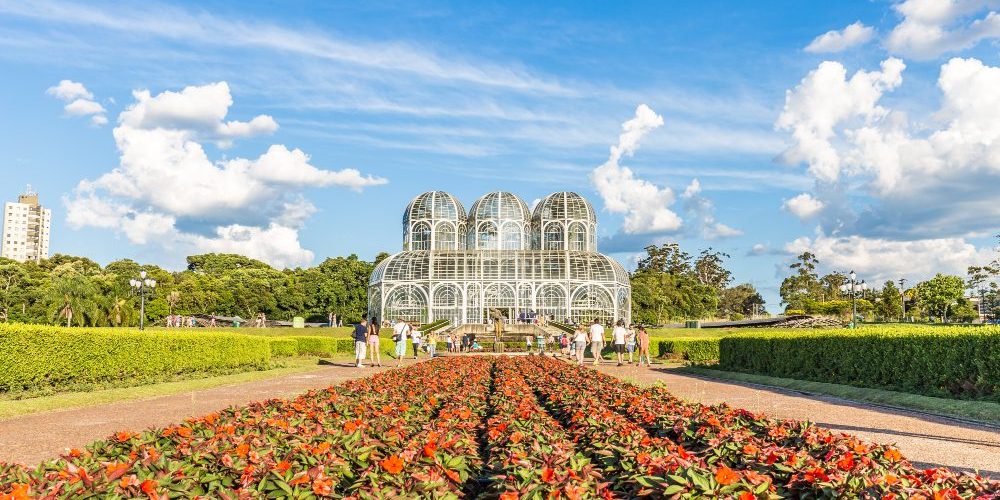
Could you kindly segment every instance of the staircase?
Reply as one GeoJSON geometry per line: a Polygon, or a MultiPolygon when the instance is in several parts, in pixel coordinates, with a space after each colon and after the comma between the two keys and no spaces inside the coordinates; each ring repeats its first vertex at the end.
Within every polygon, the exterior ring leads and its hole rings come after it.
{"type": "Polygon", "coordinates": [[[528,334],[535,338],[539,335],[545,335],[549,338],[548,349],[554,348],[552,341],[554,336],[561,335],[562,331],[550,326],[541,326],[533,324],[505,324],[500,335],[496,335],[493,325],[477,324],[462,324],[449,329],[449,333],[456,333],[459,337],[469,334],[475,334],[477,342],[482,345],[485,352],[494,352],[498,353],[509,352],[526,352],[525,338],[528,334]]]}

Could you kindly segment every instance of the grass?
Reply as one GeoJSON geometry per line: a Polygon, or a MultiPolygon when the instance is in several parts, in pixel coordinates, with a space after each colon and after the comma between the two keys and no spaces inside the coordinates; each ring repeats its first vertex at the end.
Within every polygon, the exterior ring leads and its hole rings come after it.
{"type": "Polygon", "coordinates": [[[1000,426],[1000,404],[992,402],[946,399],[872,388],[863,388],[845,385],[808,381],[726,371],[696,366],[686,366],[671,369],[674,371],[725,380],[763,385],[815,394],[832,396],[854,401],[872,403],[919,411],[942,416],[972,420],[1000,426]]]}
{"type": "Polygon", "coordinates": [[[258,381],[312,370],[318,368],[318,358],[310,356],[281,358],[281,366],[267,370],[246,372],[137,386],[105,389],[92,391],[63,393],[26,399],[14,399],[0,398],[0,421],[33,413],[84,407],[108,403],[164,396],[226,385],[258,381]]]}

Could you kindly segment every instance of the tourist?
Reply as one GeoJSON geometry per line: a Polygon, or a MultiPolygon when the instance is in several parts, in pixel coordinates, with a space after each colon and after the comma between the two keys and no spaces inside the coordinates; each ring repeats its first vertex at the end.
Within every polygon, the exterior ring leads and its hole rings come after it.
{"type": "Polygon", "coordinates": [[[533,336],[529,333],[525,338],[526,352],[531,353],[533,346],[533,336]]]}
{"type": "Polygon", "coordinates": [[[626,340],[626,349],[628,353],[628,364],[631,364],[633,361],[633,354],[635,350],[636,346],[636,334],[634,328],[629,328],[627,333],[626,340]]]}
{"type": "Polygon", "coordinates": [[[586,346],[588,342],[587,334],[582,326],[582,325],[576,327],[576,330],[573,339],[573,343],[576,355],[579,365],[583,366],[586,346]]]}
{"type": "Polygon", "coordinates": [[[604,346],[605,337],[604,339],[605,330],[598,320],[595,319],[590,327],[590,347],[592,355],[594,358],[594,365],[600,365],[603,361],[602,350],[604,346]]]}
{"type": "Polygon", "coordinates": [[[558,344],[560,347],[560,351],[561,355],[568,355],[569,343],[568,335],[564,332],[559,336],[559,340],[558,344]]]}
{"type": "Polygon", "coordinates": [[[613,347],[617,358],[617,366],[621,366],[623,365],[627,331],[624,325],[624,320],[619,320],[612,332],[613,347]]]}
{"type": "Polygon", "coordinates": [[[647,367],[651,366],[649,347],[650,342],[649,335],[644,327],[640,326],[638,330],[637,339],[639,352],[638,365],[642,366],[643,357],[645,356],[647,367]]]}
{"type": "Polygon", "coordinates": [[[354,334],[355,346],[356,366],[359,368],[363,367],[362,361],[366,356],[366,347],[368,332],[368,324],[365,317],[363,317],[360,323],[355,326],[354,334]]]}
{"type": "Polygon", "coordinates": [[[482,346],[477,342],[473,339],[471,347],[472,352],[473,351],[480,351],[482,350],[482,346]]]}
{"type": "Polygon", "coordinates": [[[418,359],[419,351],[421,347],[422,341],[422,333],[419,329],[415,328],[411,325],[411,337],[414,360],[418,359]]]}
{"type": "Polygon", "coordinates": [[[547,337],[543,334],[538,335],[536,340],[538,349],[538,354],[544,356],[545,354],[546,338],[547,337]]]}
{"type": "Polygon", "coordinates": [[[380,352],[380,339],[379,334],[380,328],[380,324],[377,318],[373,318],[369,326],[368,341],[372,365],[375,366],[382,367],[380,352]]]}
{"type": "Polygon", "coordinates": [[[453,350],[454,339],[452,334],[450,334],[446,336],[446,344],[447,352],[451,353],[453,350]]]}
{"type": "Polygon", "coordinates": [[[431,359],[433,359],[435,355],[436,349],[436,345],[438,341],[438,335],[433,331],[429,331],[427,338],[427,350],[431,359]]]}
{"type": "Polygon", "coordinates": [[[397,362],[397,367],[401,365],[402,358],[405,356],[407,343],[407,337],[409,333],[409,325],[401,319],[398,319],[393,329],[394,333],[393,338],[395,342],[395,351],[397,362]]]}

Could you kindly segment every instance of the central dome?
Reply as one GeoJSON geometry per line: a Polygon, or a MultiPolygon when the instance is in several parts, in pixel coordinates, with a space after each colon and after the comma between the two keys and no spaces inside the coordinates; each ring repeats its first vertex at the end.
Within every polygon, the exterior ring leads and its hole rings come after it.
{"type": "Polygon", "coordinates": [[[469,211],[468,228],[468,248],[480,250],[524,250],[530,248],[530,211],[526,203],[519,197],[509,192],[498,191],[486,194],[474,202],[469,211]]]}

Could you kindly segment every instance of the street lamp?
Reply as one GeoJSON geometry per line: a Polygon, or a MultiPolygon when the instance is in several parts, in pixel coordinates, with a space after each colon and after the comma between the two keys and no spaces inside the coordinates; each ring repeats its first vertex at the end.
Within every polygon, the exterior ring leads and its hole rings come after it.
{"type": "Polygon", "coordinates": [[[146,271],[140,271],[140,279],[131,279],[129,283],[132,288],[140,294],[140,330],[144,330],[144,302],[146,290],[150,288],[151,292],[156,287],[156,283],[155,279],[147,278],[147,274],[146,271]]]}
{"type": "Polygon", "coordinates": [[[905,278],[900,278],[899,280],[901,303],[901,307],[902,313],[901,322],[906,322],[906,314],[904,288],[906,280],[905,278]]]}
{"type": "Polygon", "coordinates": [[[857,312],[856,301],[859,295],[865,291],[868,287],[864,280],[858,282],[856,273],[852,270],[849,274],[849,282],[841,285],[840,290],[845,293],[850,293],[852,300],[852,316],[850,326],[852,329],[856,327],[857,312]]]}

